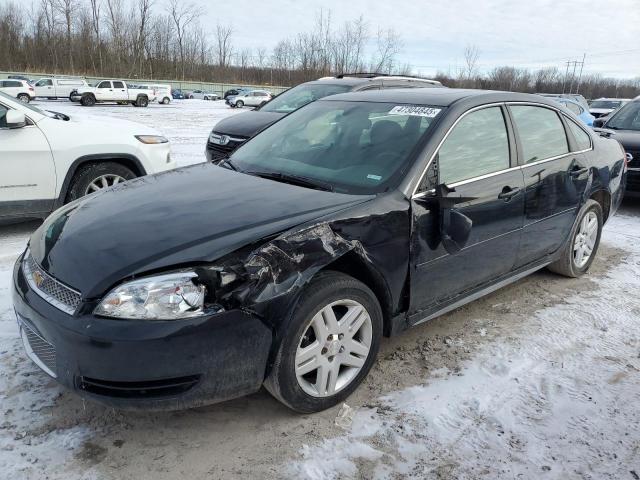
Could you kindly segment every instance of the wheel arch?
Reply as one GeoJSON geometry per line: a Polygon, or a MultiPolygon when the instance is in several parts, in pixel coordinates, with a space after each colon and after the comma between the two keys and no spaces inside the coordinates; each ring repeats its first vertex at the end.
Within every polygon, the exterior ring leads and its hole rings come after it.
{"type": "Polygon", "coordinates": [[[391,322],[393,315],[393,302],[390,290],[382,274],[375,269],[372,265],[361,258],[355,251],[351,250],[323,267],[320,271],[337,271],[352,277],[361,282],[371,289],[378,300],[383,314],[383,332],[385,336],[389,336],[391,331],[391,322]]]}
{"type": "Polygon", "coordinates": [[[147,172],[139,159],[133,155],[125,153],[115,153],[111,154],[91,154],[80,157],[73,162],[67,171],[58,197],[54,205],[54,210],[63,205],[68,195],[72,180],[79,168],[91,163],[101,163],[107,161],[118,163],[132,170],[138,177],[146,175],[147,172]]]}
{"type": "Polygon", "coordinates": [[[603,224],[607,221],[610,213],[611,207],[611,195],[605,188],[601,188],[595,190],[590,193],[589,199],[593,199],[599,203],[602,209],[603,213],[603,224]]]}

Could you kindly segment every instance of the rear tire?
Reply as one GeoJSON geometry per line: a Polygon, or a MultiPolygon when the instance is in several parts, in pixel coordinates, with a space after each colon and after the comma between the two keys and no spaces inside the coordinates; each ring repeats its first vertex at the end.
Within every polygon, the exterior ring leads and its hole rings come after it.
{"type": "Polygon", "coordinates": [[[562,253],[560,258],[548,266],[548,269],[553,272],[567,277],[574,278],[581,276],[588,271],[596,255],[599,245],[603,224],[603,214],[601,205],[594,200],[588,199],[578,213],[567,242],[562,248],[562,253]],[[584,256],[588,253],[588,257],[584,256]]]}
{"type": "Polygon", "coordinates": [[[82,106],[84,106],[88,107],[93,106],[96,104],[96,100],[94,96],[89,94],[90,95],[85,95],[81,97],[81,101],[80,102],[82,106]]]}
{"type": "Polygon", "coordinates": [[[147,107],[149,102],[148,103],[148,98],[145,96],[138,96],[136,100],[135,105],[139,107],[147,107]]]}
{"type": "Polygon", "coordinates": [[[161,104],[165,105],[170,103],[170,99],[168,97],[164,97],[161,102],[161,104]]]}
{"type": "Polygon", "coordinates": [[[379,303],[373,292],[361,282],[347,275],[337,272],[328,271],[319,273],[304,289],[291,315],[284,337],[281,341],[272,367],[264,383],[267,390],[277,399],[294,410],[304,413],[317,412],[331,407],[346,399],[364,379],[375,361],[382,335],[383,319],[379,303]]]}
{"type": "Polygon", "coordinates": [[[25,93],[22,93],[17,96],[17,98],[18,100],[24,103],[29,103],[31,99],[29,95],[25,93]]]}
{"type": "Polygon", "coordinates": [[[136,174],[131,170],[123,165],[115,162],[106,162],[102,163],[96,163],[88,164],[79,168],[72,179],[71,186],[67,195],[65,203],[75,200],[84,196],[89,193],[93,193],[90,187],[96,181],[98,186],[103,183],[100,179],[104,177],[106,181],[104,187],[108,187],[114,184],[115,177],[119,177],[118,183],[135,178],[136,174]]]}

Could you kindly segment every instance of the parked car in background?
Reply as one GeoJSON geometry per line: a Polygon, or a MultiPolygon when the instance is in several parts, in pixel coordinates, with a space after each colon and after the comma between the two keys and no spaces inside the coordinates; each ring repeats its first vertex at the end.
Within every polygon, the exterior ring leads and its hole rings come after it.
{"type": "Polygon", "coordinates": [[[589,105],[586,99],[580,94],[563,93],[559,94],[549,93],[536,93],[539,95],[550,98],[554,97],[559,98],[568,98],[573,100],[579,103],[582,107],[584,109],[588,111],[589,109],[589,105]]]}
{"type": "Polygon", "coordinates": [[[594,121],[594,125],[598,130],[616,140],[625,148],[628,164],[628,170],[626,188],[626,195],[636,197],[640,196],[640,97],[623,105],[607,117],[600,117],[594,121]]]}
{"type": "Polygon", "coordinates": [[[155,84],[147,86],[153,91],[157,101],[160,104],[168,104],[172,101],[171,85],[167,84],[155,84]]]}
{"type": "Polygon", "coordinates": [[[35,92],[34,87],[24,80],[0,80],[0,91],[25,103],[29,103],[30,101],[35,99],[35,92]]]}
{"type": "Polygon", "coordinates": [[[234,107],[241,108],[245,106],[262,106],[272,99],[272,95],[270,92],[263,90],[252,90],[252,91],[240,93],[239,95],[227,97],[226,102],[229,106],[234,107]]]}
{"type": "Polygon", "coordinates": [[[0,93],[0,207],[0,221],[24,217],[35,218],[44,218],[52,211],[65,203],[132,178],[175,168],[175,162],[171,159],[169,142],[155,130],[143,125],[109,117],[69,116],[59,113],[44,111],[0,93]]]}
{"type": "Polygon", "coordinates": [[[616,211],[622,199],[625,161],[619,143],[595,134],[551,101],[533,95],[475,90],[416,89],[339,94],[308,104],[256,135],[219,167],[206,162],[90,196],[56,212],[31,236],[28,247],[15,263],[12,298],[27,354],[48,374],[80,395],[119,408],[183,409],[257,392],[263,385],[279,401],[298,412],[316,412],[343,402],[365,379],[375,361],[383,335],[390,336],[427,321],[546,267],[569,278],[585,275],[596,257],[603,225],[616,211]]]}
{"type": "Polygon", "coordinates": [[[223,97],[225,100],[230,96],[236,96],[250,91],[254,89],[246,87],[245,87],[240,87],[236,88],[233,88],[228,90],[224,93],[223,97]]]}
{"type": "Polygon", "coordinates": [[[173,89],[172,92],[172,98],[175,99],[185,99],[185,96],[182,90],[180,89],[173,89]]]}
{"type": "Polygon", "coordinates": [[[134,88],[126,84],[125,80],[102,80],[94,87],[87,87],[75,89],[70,95],[70,99],[75,102],[79,102],[84,106],[92,106],[97,103],[108,102],[114,102],[124,104],[129,103],[138,107],[147,107],[149,103],[155,99],[155,93],[150,88],[134,88]]]}
{"type": "Polygon", "coordinates": [[[318,80],[304,83],[290,89],[280,94],[264,105],[252,111],[233,116],[223,119],[217,123],[211,133],[205,149],[205,154],[210,161],[220,160],[228,156],[245,141],[267,126],[299,108],[311,102],[327,96],[350,91],[358,91],[403,88],[443,88],[440,82],[428,79],[403,76],[394,76],[375,74],[346,74],[333,77],[325,77],[318,80]]]}
{"type": "Polygon", "coordinates": [[[591,101],[589,107],[589,112],[596,118],[608,115],[630,101],[631,99],[602,98],[601,98],[591,101]]]}
{"type": "Polygon", "coordinates": [[[588,110],[584,108],[582,104],[572,98],[566,97],[550,97],[551,99],[564,106],[573,113],[587,126],[592,127],[594,122],[595,118],[588,110]]]}
{"type": "Polygon", "coordinates": [[[80,78],[60,77],[49,77],[38,80],[34,85],[36,97],[41,97],[50,99],[69,98],[72,91],[75,90],[88,87],[88,83],[84,79],[80,78]]]}
{"type": "Polygon", "coordinates": [[[202,90],[194,90],[187,95],[187,98],[191,99],[212,100],[217,100],[220,98],[217,94],[210,92],[206,92],[202,90]]]}
{"type": "Polygon", "coordinates": [[[7,79],[18,80],[22,80],[26,81],[29,85],[33,86],[33,85],[35,82],[31,79],[30,78],[23,75],[9,75],[8,74],[7,79]]]}

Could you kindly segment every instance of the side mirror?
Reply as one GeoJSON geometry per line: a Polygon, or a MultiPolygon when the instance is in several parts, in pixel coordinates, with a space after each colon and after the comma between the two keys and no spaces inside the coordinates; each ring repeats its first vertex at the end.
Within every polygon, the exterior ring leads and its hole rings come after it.
{"type": "Polygon", "coordinates": [[[602,128],[606,122],[607,119],[602,117],[594,119],[593,123],[593,127],[596,128],[602,128]]]}
{"type": "Polygon", "coordinates": [[[6,123],[6,127],[4,128],[10,129],[14,129],[21,128],[26,126],[26,119],[24,113],[13,110],[8,110],[5,117],[6,123]]]}
{"type": "Polygon", "coordinates": [[[441,230],[441,240],[444,248],[450,254],[455,254],[461,251],[468,241],[471,231],[473,223],[471,219],[454,208],[457,203],[461,203],[474,199],[459,196],[451,195],[456,191],[444,184],[440,184],[436,189],[436,195],[439,201],[440,206],[441,230]]]}

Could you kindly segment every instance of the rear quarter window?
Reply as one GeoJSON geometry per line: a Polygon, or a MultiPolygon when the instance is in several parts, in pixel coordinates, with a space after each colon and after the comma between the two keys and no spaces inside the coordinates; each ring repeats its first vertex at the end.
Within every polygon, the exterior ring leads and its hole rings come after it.
{"type": "Polygon", "coordinates": [[[571,119],[566,119],[569,129],[572,133],[575,139],[578,150],[586,150],[591,148],[591,140],[589,135],[579,126],[571,119]]]}
{"type": "Polygon", "coordinates": [[[569,153],[567,137],[562,123],[556,111],[549,108],[525,105],[511,105],[510,108],[521,143],[523,158],[523,163],[530,163],[562,155],[569,153]]]}

